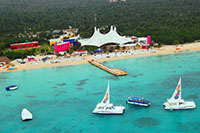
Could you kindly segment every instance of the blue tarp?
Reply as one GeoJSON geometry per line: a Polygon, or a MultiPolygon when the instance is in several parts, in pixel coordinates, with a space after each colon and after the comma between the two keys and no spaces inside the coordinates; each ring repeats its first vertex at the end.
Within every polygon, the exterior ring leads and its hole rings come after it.
{"type": "Polygon", "coordinates": [[[43,58],[41,59],[44,60],[44,61],[48,59],[48,57],[43,58]]]}
{"type": "Polygon", "coordinates": [[[100,53],[105,51],[99,50],[95,50],[94,53],[100,53]]]}

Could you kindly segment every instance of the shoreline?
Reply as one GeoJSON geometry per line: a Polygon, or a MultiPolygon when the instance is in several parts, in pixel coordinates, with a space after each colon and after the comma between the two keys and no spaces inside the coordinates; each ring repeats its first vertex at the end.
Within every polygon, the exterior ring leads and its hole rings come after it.
{"type": "Polygon", "coordinates": [[[142,53],[134,55],[119,56],[117,57],[104,58],[96,59],[96,58],[92,56],[87,56],[86,58],[88,59],[72,61],[59,63],[47,64],[39,64],[35,65],[27,64],[22,64],[16,63],[16,60],[15,60],[10,63],[14,63],[16,65],[17,69],[18,70],[11,70],[11,71],[1,68],[0,69],[0,73],[16,71],[25,70],[35,69],[51,67],[68,66],[75,65],[84,64],[88,63],[88,60],[95,59],[97,61],[101,61],[99,62],[105,61],[116,60],[132,58],[139,57],[152,56],[159,55],[163,55],[176,53],[180,53],[182,50],[183,52],[187,50],[190,52],[192,51],[196,51],[200,50],[200,42],[196,42],[194,43],[190,43],[179,45],[170,45],[164,46],[160,48],[153,48],[157,51],[153,53],[142,53]],[[176,50],[176,48],[180,48],[180,50],[176,50]]]}

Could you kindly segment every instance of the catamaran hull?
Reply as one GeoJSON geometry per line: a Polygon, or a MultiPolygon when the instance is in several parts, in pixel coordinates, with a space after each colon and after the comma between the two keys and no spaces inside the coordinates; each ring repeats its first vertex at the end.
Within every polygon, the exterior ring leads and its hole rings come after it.
{"type": "Polygon", "coordinates": [[[195,109],[196,107],[195,103],[192,101],[186,101],[180,105],[171,105],[170,103],[166,102],[162,105],[164,106],[166,110],[182,110],[191,109],[195,109]]]}
{"type": "Polygon", "coordinates": [[[124,113],[125,109],[125,107],[121,106],[115,106],[115,109],[108,109],[110,110],[106,109],[108,110],[103,109],[99,109],[98,107],[94,109],[92,113],[95,114],[109,115],[119,115],[124,113]]]}
{"type": "Polygon", "coordinates": [[[126,103],[134,105],[137,105],[147,107],[151,105],[149,104],[145,104],[133,102],[126,101],[126,103]]]}
{"type": "Polygon", "coordinates": [[[114,112],[93,112],[93,114],[106,115],[122,115],[124,113],[122,112],[116,112],[118,113],[114,112]]]}

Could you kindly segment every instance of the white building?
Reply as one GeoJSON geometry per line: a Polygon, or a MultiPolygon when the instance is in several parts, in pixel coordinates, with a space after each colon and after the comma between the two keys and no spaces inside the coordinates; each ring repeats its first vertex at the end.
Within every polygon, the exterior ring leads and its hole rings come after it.
{"type": "Polygon", "coordinates": [[[93,46],[100,47],[105,44],[113,43],[118,44],[122,44],[130,42],[132,42],[132,39],[130,37],[120,36],[117,32],[116,27],[111,26],[110,30],[107,34],[103,34],[99,32],[101,31],[95,27],[94,29],[94,33],[91,38],[87,39],[82,39],[78,41],[81,43],[81,46],[93,46]]]}
{"type": "Polygon", "coordinates": [[[109,0],[109,2],[117,2],[117,0],[109,0]]]}

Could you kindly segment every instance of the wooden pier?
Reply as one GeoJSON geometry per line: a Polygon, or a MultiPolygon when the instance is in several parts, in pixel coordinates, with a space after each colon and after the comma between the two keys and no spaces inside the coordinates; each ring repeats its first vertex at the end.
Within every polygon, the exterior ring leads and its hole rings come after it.
{"type": "Polygon", "coordinates": [[[94,60],[89,60],[88,62],[91,64],[96,66],[112,74],[116,76],[120,76],[127,75],[127,72],[124,71],[120,69],[114,68],[116,69],[112,68],[111,68],[101,63],[94,60]]]}

